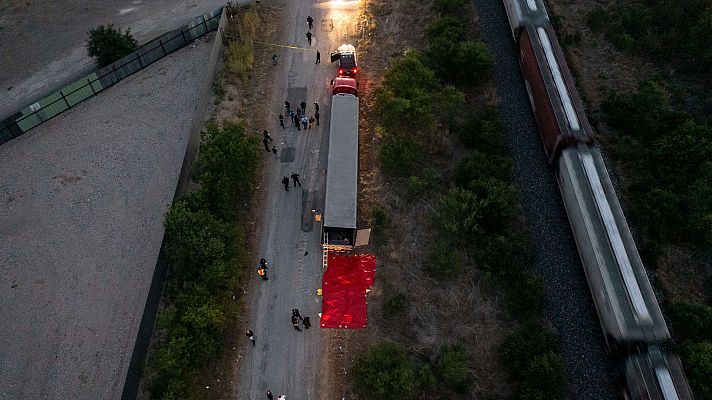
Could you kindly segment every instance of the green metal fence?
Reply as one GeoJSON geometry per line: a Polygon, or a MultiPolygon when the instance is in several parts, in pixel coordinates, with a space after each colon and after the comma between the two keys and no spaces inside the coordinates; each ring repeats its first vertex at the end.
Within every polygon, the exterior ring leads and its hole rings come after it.
{"type": "Polygon", "coordinates": [[[160,59],[172,53],[211,31],[217,29],[221,17],[223,6],[213,12],[196,17],[190,23],[150,41],[132,53],[99,70],[68,85],[60,90],[45,97],[24,108],[11,116],[0,121],[0,145],[5,143],[89,98],[160,59]]]}

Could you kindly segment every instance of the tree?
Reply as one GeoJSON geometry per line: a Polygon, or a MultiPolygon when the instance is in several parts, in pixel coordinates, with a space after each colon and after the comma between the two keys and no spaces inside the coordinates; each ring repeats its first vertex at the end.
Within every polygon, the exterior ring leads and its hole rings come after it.
{"type": "Polygon", "coordinates": [[[387,174],[398,176],[407,176],[411,174],[415,171],[422,160],[423,154],[421,146],[413,139],[406,137],[397,137],[393,135],[388,135],[385,140],[379,151],[379,160],[383,171],[387,174]]]}
{"type": "Polygon", "coordinates": [[[503,181],[508,180],[511,168],[511,161],[507,158],[502,156],[486,154],[478,151],[475,151],[470,154],[459,161],[455,168],[453,179],[456,185],[465,188],[469,187],[472,181],[485,177],[492,177],[503,181]]]}
{"type": "Polygon", "coordinates": [[[537,323],[531,322],[521,327],[515,334],[510,336],[505,340],[500,349],[500,356],[504,367],[513,378],[518,379],[526,378],[529,366],[536,358],[556,349],[556,341],[554,336],[546,329],[537,323]]]}
{"type": "Polygon", "coordinates": [[[468,190],[456,187],[452,187],[449,192],[442,197],[434,213],[434,223],[438,225],[443,236],[447,237],[464,244],[480,235],[482,232],[480,222],[483,216],[483,210],[485,206],[485,200],[478,198],[476,194],[468,190]]]}
{"type": "Polygon", "coordinates": [[[86,44],[89,56],[94,57],[98,67],[101,68],[129,54],[138,48],[137,42],[130,33],[129,27],[123,32],[119,29],[115,29],[111,23],[106,26],[102,25],[95,29],[88,31],[89,39],[86,44]]]}
{"type": "Polygon", "coordinates": [[[566,398],[567,388],[566,377],[562,361],[560,355],[551,351],[549,351],[541,355],[535,357],[526,368],[521,386],[524,390],[522,394],[518,397],[523,400],[538,399],[557,400],[566,398]]]}
{"type": "Polygon", "coordinates": [[[365,398],[377,400],[388,400],[398,398],[410,398],[416,390],[415,370],[404,349],[395,343],[382,342],[372,346],[363,356],[356,361],[353,370],[355,391],[365,398]]]}

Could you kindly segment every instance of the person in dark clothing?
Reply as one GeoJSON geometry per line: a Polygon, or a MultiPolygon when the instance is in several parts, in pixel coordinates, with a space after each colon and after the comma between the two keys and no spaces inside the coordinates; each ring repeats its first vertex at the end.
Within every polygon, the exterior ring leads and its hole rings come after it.
{"type": "Polygon", "coordinates": [[[319,126],[320,122],[320,115],[318,111],[316,111],[314,117],[316,121],[316,125],[319,126]]]}
{"type": "Polygon", "coordinates": [[[296,186],[299,185],[299,187],[303,187],[302,186],[299,180],[299,174],[293,172],[291,175],[291,177],[293,181],[294,187],[298,187],[296,186]]]}
{"type": "Polygon", "coordinates": [[[311,32],[307,32],[306,35],[307,40],[309,45],[311,46],[312,42],[312,36],[311,32]]]}
{"type": "Polygon", "coordinates": [[[305,101],[303,101],[300,103],[300,107],[302,111],[302,114],[306,114],[305,113],[306,104],[305,101]]]}
{"type": "Polygon", "coordinates": [[[262,142],[263,142],[265,149],[268,152],[270,152],[269,145],[268,147],[269,141],[269,139],[265,138],[264,138],[262,142]]]}
{"type": "Polygon", "coordinates": [[[293,326],[295,330],[300,331],[302,330],[299,327],[299,320],[296,316],[292,316],[291,321],[293,326]]]}
{"type": "Polygon", "coordinates": [[[272,58],[273,64],[273,65],[277,65],[278,63],[278,58],[277,54],[273,54],[272,58]]]}
{"type": "Polygon", "coordinates": [[[320,53],[317,49],[316,56],[316,63],[314,64],[319,64],[320,62],[320,53]]]}
{"type": "Polygon", "coordinates": [[[273,140],[269,134],[267,130],[264,130],[263,132],[263,136],[264,138],[269,140],[271,143],[273,140]]]}
{"type": "Polygon", "coordinates": [[[300,321],[304,320],[300,314],[298,309],[294,309],[292,310],[293,314],[292,313],[293,318],[297,318],[300,321]]]}
{"type": "Polygon", "coordinates": [[[278,156],[278,152],[276,146],[272,146],[272,153],[274,154],[275,158],[276,158],[280,157],[278,156]]]}
{"type": "Polygon", "coordinates": [[[285,128],[284,122],[284,118],[283,114],[280,113],[278,117],[280,124],[280,125],[284,130],[285,128]]]}
{"type": "Polygon", "coordinates": [[[312,129],[314,125],[315,119],[313,116],[309,118],[308,123],[309,121],[308,128],[308,129],[312,129]]]}
{"type": "Polygon", "coordinates": [[[259,262],[260,266],[267,268],[265,267],[267,267],[267,263],[266,259],[262,258],[261,258],[259,262]]]}
{"type": "Polygon", "coordinates": [[[267,390],[266,395],[268,400],[274,400],[272,392],[269,390],[267,390]]]}
{"type": "Polygon", "coordinates": [[[313,27],[313,18],[310,16],[308,16],[307,19],[308,24],[308,28],[311,30],[313,27]]]}
{"type": "Polygon", "coordinates": [[[297,108],[296,111],[296,115],[298,119],[301,119],[301,117],[303,113],[301,108],[297,108]]]}
{"type": "Polygon", "coordinates": [[[314,107],[316,112],[318,112],[320,109],[318,102],[314,102],[314,107]]]}
{"type": "Polygon", "coordinates": [[[282,184],[284,185],[285,189],[285,191],[289,191],[289,178],[286,176],[284,176],[282,180],[282,184]]]}
{"type": "Polygon", "coordinates": [[[290,111],[290,115],[291,121],[293,125],[296,125],[296,113],[295,115],[294,111],[290,111]]]}
{"type": "Polygon", "coordinates": [[[310,321],[310,317],[304,317],[303,320],[303,322],[305,329],[309,329],[311,325],[310,321]]]}
{"type": "Polygon", "coordinates": [[[284,102],[284,106],[285,108],[287,113],[291,112],[290,111],[290,103],[287,101],[284,102]]]}
{"type": "Polygon", "coordinates": [[[254,347],[255,345],[255,340],[253,332],[251,330],[247,330],[245,333],[245,334],[252,343],[254,347]]]}

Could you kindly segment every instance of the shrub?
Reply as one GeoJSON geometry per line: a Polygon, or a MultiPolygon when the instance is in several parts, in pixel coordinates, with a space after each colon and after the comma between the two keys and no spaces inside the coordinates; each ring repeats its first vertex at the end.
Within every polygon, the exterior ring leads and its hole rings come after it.
{"type": "Polygon", "coordinates": [[[444,348],[437,362],[437,367],[438,373],[441,377],[444,384],[450,388],[460,392],[466,390],[467,378],[467,355],[465,349],[459,345],[444,348]]]}
{"type": "Polygon", "coordinates": [[[510,336],[505,340],[500,348],[500,355],[502,364],[509,374],[511,376],[516,379],[522,379],[527,376],[526,371],[535,358],[556,350],[556,340],[549,330],[534,322],[530,322],[518,329],[517,332],[510,336]]]}
{"type": "Polygon", "coordinates": [[[519,272],[521,273],[508,275],[505,279],[507,279],[506,283],[509,287],[506,297],[506,306],[510,313],[520,318],[535,318],[540,315],[544,302],[544,283],[542,279],[529,272],[519,272]]]}
{"type": "Polygon", "coordinates": [[[419,176],[410,176],[408,180],[408,187],[405,196],[407,200],[411,201],[421,196],[425,193],[433,188],[437,180],[436,172],[431,169],[427,169],[419,176]]]}
{"type": "Polygon", "coordinates": [[[433,374],[431,368],[428,364],[424,364],[419,367],[416,372],[416,379],[418,383],[418,388],[422,391],[427,392],[435,388],[437,384],[437,380],[433,374]]]}
{"type": "Polygon", "coordinates": [[[480,269],[494,272],[505,279],[509,276],[515,276],[525,269],[532,259],[530,240],[526,234],[518,232],[502,232],[504,233],[493,235],[489,235],[486,239],[479,242],[476,251],[476,260],[480,269]]]}
{"type": "Polygon", "coordinates": [[[425,53],[428,64],[438,75],[446,81],[454,84],[468,86],[475,84],[482,83],[488,76],[488,72],[492,63],[492,59],[485,44],[480,41],[476,42],[470,41],[459,42],[453,41],[446,36],[439,36],[430,40],[429,46],[425,53]]]}
{"type": "Polygon", "coordinates": [[[545,353],[534,358],[524,372],[524,378],[521,385],[524,389],[518,398],[522,399],[539,399],[556,400],[566,398],[567,390],[567,383],[563,365],[560,355],[551,351],[545,353]]]}
{"type": "Polygon", "coordinates": [[[709,379],[712,374],[712,343],[708,342],[689,342],[682,347],[682,355],[686,373],[689,379],[695,393],[705,399],[712,399],[712,380],[709,379]]]}
{"type": "Polygon", "coordinates": [[[378,232],[385,232],[389,228],[390,224],[390,219],[385,209],[381,206],[374,206],[371,212],[372,221],[373,229],[378,232]]]}
{"type": "Polygon", "coordinates": [[[408,303],[408,299],[407,295],[403,292],[398,292],[391,295],[386,298],[383,304],[384,310],[386,314],[398,314],[402,313],[407,309],[408,303]]]}
{"type": "Polygon", "coordinates": [[[469,183],[469,189],[479,198],[483,200],[483,208],[482,212],[481,225],[490,232],[500,231],[507,226],[516,213],[518,201],[517,193],[512,185],[508,183],[492,177],[481,177],[469,183]]]}
{"type": "Polygon", "coordinates": [[[456,129],[456,133],[461,142],[468,147],[477,149],[481,152],[489,154],[504,155],[504,138],[503,129],[499,114],[496,108],[491,107],[478,112],[468,117],[463,124],[456,129]]]}
{"type": "Polygon", "coordinates": [[[478,198],[476,194],[468,190],[456,187],[452,187],[447,194],[442,197],[434,213],[434,222],[439,228],[442,235],[463,244],[475,238],[482,233],[480,223],[485,205],[485,201],[478,198]]]}
{"type": "Polygon", "coordinates": [[[470,154],[459,161],[455,168],[453,178],[455,185],[466,188],[474,181],[484,177],[492,177],[504,181],[508,180],[510,176],[511,164],[509,159],[502,156],[485,154],[478,151],[475,151],[470,154]]]}
{"type": "Polygon", "coordinates": [[[678,302],[671,305],[668,309],[674,332],[682,338],[686,340],[699,341],[704,340],[708,340],[712,341],[712,307],[704,305],[699,305],[683,302],[678,302]]]}
{"type": "Polygon", "coordinates": [[[458,275],[462,269],[463,259],[458,249],[453,247],[448,240],[440,239],[431,244],[427,253],[425,261],[425,270],[432,276],[439,279],[451,279],[458,275]]]}
{"type": "Polygon", "coordinates": [[[101,68],[110,64],[135,51],[138,47],[137,42],[131,34],[128,28],[122,32],[121,29],[115,29],[111,23],[106,26],[102,25],[95,29],[88,31],[89,38],[86,44],[89,56],[94,58],[98,67],[101,68]]]}
{"type": "Polygon", "coordinates": [[[457,42],[462,41],[465,37],[465,28],[462,21],[452,16],[439,16],[427,27],[427,34],[428,40],[433,40],[439,38],[443,38],[451,40],[453,42],[457,42]]]}
{"type": "Polygon", "coordinates": [[[441,14],[448,14],[454,16],[460,16],[464,15],[464,7],[466,3],[466,0],[433,0],[433,9],[437,12],[441,14]]]}
{"type": "Polygon", "coordinates": [[[598,6],[591,11],[587,14],[586,19],[587,24],[593,32],[599,32],[603,30],[610,18],[606,11],[602,7],[598,6]]]}
{"type": "Polygon", "coordinates": [[[399,176],[407,176],[417,171],[418,167],[422,164],[423,152],[422,148],[419,143],[410,138],[404,137],[397,137],[392,135],[388,135],[385,140],[379,151],[379,159],[383,172],[387,174],[399,176]]]}
{"type": "Polygon", "coordinates": [[[361,397],[377,400],[388,400],[396,398],[409,398],[414,392],[416,387],[415,374],[413,366],[404,349],[398,345],[386,342],[382,342],[372,346],[365,354],[356,361],[353,368],[354,383],[354,389],[361,397]]]}

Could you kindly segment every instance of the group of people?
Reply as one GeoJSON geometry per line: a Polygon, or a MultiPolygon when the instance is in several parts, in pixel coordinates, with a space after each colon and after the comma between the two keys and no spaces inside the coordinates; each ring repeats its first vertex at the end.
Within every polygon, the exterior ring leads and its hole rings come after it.
{"type": "MultiPolygon", "coordinates": [[[[292,124],[299,130],[304,129],[306,130],[314,128],[314,125],[319,126],[320,122],[319,106],[318,102],[314,102],[314,114],[307,117],[306,110],[307,103],[303,100],[296,109],[292,110],[289,101],[284,102],[285,114],[280,113],[278,118],[281,127],[286,130],[285,121],[285,117],[289,118],[292,124]]],[[[292,310],[291,322],[296,331],[302,331],[301,326],[308,330],[311,326],[310,317],[302,317],[296,308],[292,310]]],[[[266,152],[272,152],[275,156],[279,155],[275,145],[270,146],[274,141],[267,130],[264,130],[262,141],[266,152]]],[[[268,264],[266,258],[261,258],[257,267],[257,273],[264,282],[268,280],[267,274],[268,264]]],[[[314,21],[312,17],[308,15],[307,20],[309,30],[306,35],[307,41],[311,46],[312,35],[311,31],[314,21]]],[[[292,171],[291,178],[294,187],[302,187],[298,173],[292,171]]],[[[245,334],[255,348],[256,340],[253,330],[246,330],[245,334]]],[[[289,191],[290,177],[284,176],[281,181],[286,191],[289,191]]],[[[268,400],[274,400],[274,396],[270,390],[266,390],[266,396],[268,400]]],[[[276,53],[272,57],[273,64],[277,64],[278,62],[276,53]]],[[[316,59],[316,63],[320,64],[320,54],[317,50],[316,59]]],[[[286,395],[282,394],[276,399],[281,400],[286,400],[286,395]]],[[[305,256],[309,253],[305,251],[305,256]]]]}
{"type": "MultiPolygon", "coordinates": [[[[302,101],[300,105],[296,110],[292,110],[289,101],[285,101],[284,105],[286,116],[291,119],[291,124],[295,126],[298,130],[305,129],[313,129],[315,122],[317,126],[320,124],[319,103],[314,102],[315,111],[313,116],[307,116],[306,111],[306,102],[302,101]]],[[[281,112],[278,117],[281,126],[284,130],[286,127],[284,123],[285,116],[281,112]]]]}

